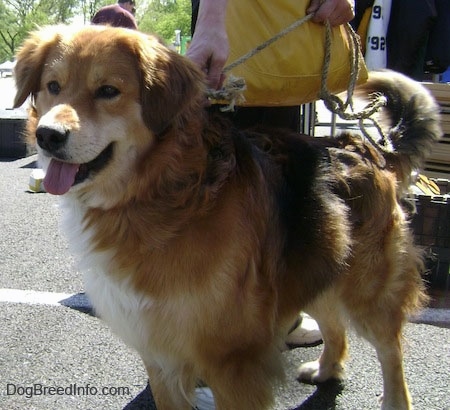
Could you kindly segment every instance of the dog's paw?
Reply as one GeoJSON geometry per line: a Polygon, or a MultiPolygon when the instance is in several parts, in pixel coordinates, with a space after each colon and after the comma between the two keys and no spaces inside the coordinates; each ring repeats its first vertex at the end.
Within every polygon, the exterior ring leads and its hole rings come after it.
{"type": "Polygon", "coordinates": [[[381,404],[381,410],[412,410],[411,398],[408,391],[405,390],[403,395],[398,395],[390,399],[385,399],[382,394],[379,399],[379,404],[381,404]]]}
{"type": "Polygon", "coordinates": [[[328,380],[344,380],[344,369],[342,365],[337,363],[333,365],[329,366],[320,365],[319,360],[315,360],[317,361],[308,362],[302,365],[298,368],[298,372],[297,379],[302,382],[310,384],[315,384],[322,383],[328,380]]]}
{"type": "Polygon", "coordinates": [[[412,410],[412,408],[410,404],[406,403],[399,405],[396,404],[392,405],[382,402],[381,405],[381,410],[412,410]]]}

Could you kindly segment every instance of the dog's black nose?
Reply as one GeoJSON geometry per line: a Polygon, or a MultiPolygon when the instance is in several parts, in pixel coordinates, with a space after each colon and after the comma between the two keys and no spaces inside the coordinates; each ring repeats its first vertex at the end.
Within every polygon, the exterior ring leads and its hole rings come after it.
{"type": "Polygon", "coordinates": [[[57,151],[62,148],[68,139],[69,131],[61,128],[57,126],[39,126],[36,131],[36,136],[38,144],[41,148],[47,151],[52,152],[57,151]]]}

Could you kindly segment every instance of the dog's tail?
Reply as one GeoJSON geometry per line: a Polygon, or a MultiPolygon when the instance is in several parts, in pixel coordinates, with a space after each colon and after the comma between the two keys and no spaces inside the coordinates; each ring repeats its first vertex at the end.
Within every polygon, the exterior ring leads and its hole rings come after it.
{"type": "Polygon", "coordinates": [[[384,95],[387,101],[383,112],[390,124],[387,139],[392,144],[393,152],[385,154],[386,160],[398,175],[398,179],[404,183],[409,182],[412,171],[421,169],[430,153],[434,144],[442,135],[440,120],[439,107],[430,92],[421,84],[399,73],[387,70],[370,72],[368,81],[358,88],[357,92],[367,95],[374,93],[380,93],[384,95]]]}

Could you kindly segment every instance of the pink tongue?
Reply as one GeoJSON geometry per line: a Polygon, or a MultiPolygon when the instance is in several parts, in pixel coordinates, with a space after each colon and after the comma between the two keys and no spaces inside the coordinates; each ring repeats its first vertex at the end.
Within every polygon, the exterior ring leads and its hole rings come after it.
{"type": "Polygon", "coordinates": [[[79,164],[74,164],[62,162],[52,159],[46,173],[44,180],[44,186],[46,191],[52,194],[57,195],[62,195],[66,193],[71,187],[75,181],[75,177],[77,173],[79,168],[79,164]]]}

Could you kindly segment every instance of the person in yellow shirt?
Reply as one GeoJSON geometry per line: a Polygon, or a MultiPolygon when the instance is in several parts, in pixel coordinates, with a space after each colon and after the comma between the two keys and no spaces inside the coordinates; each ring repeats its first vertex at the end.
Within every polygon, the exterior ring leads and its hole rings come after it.
{"type": "MultiPolygon", "coordinates": [[[[199,65],[206,74],[209,85],[212,89],[220,88],[224,80],[223,69],[229,57],[230,51],[240,47],[240,44],[230,44],[230,40],[240,43],[250,35],[253,37],[266,28],[267,21],[291,18],[297,19],[305,14],[314,13],[313,22],[323,24],[327,19],[331,26],[335,27],[350,21],[354,16],[354,0],[311,0],[308,5],[308,0],[279,0],[275,2],[267,2],[267,0],[192,0],[192,29],[193,35],[191,43],[186,55],[193,61],[199,65]],[[260,22],[257,26],[239,22],[249,20],[248,14],[257,9],[263,10],[262,15],[268,20],[260,22]],[[246,17],[238,22],[232,21],[227,21],[227,8],[231,12],[237,9],[246,17]],[[233,33],[226,32],[232,27],[233,33]]],[[[256,104],[246,95],[246,107],[239,107],[230,116],[236,126],[243,128],[259,125],[264,125],[288,128],[299,132],[300,122],[300,114],[299,105],[283,106],[279,104],[256,104]]],[[[278,43],[262,52],[274,54],[273,61],[274,69],[270,68],[271,73],[277,74],[276,69],[279,59],[278,43]]],[[[266,33],[260,33],[261,39],[258,45],[268,39],[266,33]]],[[[281,27],[287,26],[293,21],[279,21],[281,27]]],[[[295,48],[295,38],[291,37],[288,41],[294,40],[289,48],[295,48]]],[[[318,49],[323,45],[317,44],[318,49]]]]}

